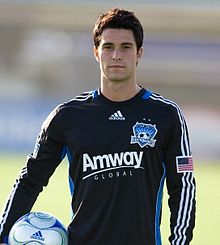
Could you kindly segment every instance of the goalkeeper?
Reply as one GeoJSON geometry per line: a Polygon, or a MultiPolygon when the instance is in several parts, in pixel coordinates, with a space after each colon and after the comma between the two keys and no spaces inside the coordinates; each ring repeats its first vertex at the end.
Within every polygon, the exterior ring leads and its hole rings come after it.
{"type": "Polygon", "coordinates": [[[165,181],[169,196],[170,220],[170,231],[169,242],[173,245],[186,245],[191,242],[195,220],[195,181],[193,173],[193,164],[186,122],[180,108],[173,102],[140,86],[136,80],[136,68],[143,55],[143,27],[133,12],[116,8],[108,11],[100,16],[96,23],[93,31],[94,45],[94,55],[100,67],[100,88],[90,92],[83,93],[72,100],[55,108],[44,122],[36,143],[33,153],[29,155],[27,162],[15,184],[3,210],[0,221],[0,242],[7,242],[7,237],[11,227],[18,218],[31,210],[39,194],[48,183],[55,170],[66,155],[69,161],[69,180],[72,199],[72,206],[73,216],[68,228],[70,245],[151,245],[161,245],[161,239],[160,226],[163,188],[165,181]]]}

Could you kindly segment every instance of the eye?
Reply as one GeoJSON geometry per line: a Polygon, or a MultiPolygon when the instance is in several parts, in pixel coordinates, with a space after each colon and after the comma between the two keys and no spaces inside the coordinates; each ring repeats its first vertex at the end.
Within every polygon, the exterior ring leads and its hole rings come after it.
{"type": "Polygon", "coordinates": [[[105,45],[101,48],[104,50],[110,50],[112,47],[112,45],[105,45]]]}
{"type": "Polygon", "coordinates": [[[123,44],[122,47],[122,49],[128,49],[132,48],[132,45],[130,44],[123,44]]]}

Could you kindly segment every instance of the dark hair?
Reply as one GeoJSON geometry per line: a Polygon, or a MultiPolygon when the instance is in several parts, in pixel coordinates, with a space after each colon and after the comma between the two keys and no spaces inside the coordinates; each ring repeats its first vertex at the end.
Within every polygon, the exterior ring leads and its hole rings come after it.
{"type": "Polygon", "coordinates": [[[137,52],[142,47],[143,41],[143,30],[142,26],[140,22],[134,14],[133,12],[127,11],[123,9],[114,8],[103,14],[101,14],[97,21],[93,30],[93,37],[94,45],[97,49],[100,43],[101,37],[103,30],[107,28],[122,29],[128,29],[132,31],[133,33],[137,48],[137,52]]]}

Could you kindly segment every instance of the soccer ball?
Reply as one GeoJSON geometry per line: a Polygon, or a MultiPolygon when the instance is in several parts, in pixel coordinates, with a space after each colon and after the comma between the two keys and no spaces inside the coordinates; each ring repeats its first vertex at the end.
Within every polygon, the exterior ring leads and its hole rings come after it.
{"type": "Polygon", "coordinates": [[[68,245],[67,231],[65,227],[57,218],[50,214],[45,212],[30,212],[18,219],[13,226],[10,231],[9,236],[9,241],[8,241],[10,245],[68,245]]]}

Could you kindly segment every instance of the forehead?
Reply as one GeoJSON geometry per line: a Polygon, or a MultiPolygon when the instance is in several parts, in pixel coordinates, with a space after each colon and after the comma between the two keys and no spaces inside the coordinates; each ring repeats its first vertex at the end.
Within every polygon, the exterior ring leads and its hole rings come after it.
{"type": "Polygon", "coordinates": [[[100,44],[107,43],[105,42],[116,43],[125,43],[123,42],[130,43],[134,43],[135,45],[135,41],[133,33],[131,30],[124,29],[120,29],[108,28],[106,29],[104,29],[101,36],[100,44]]]}

